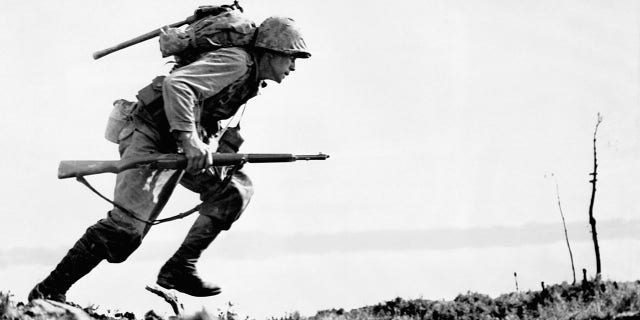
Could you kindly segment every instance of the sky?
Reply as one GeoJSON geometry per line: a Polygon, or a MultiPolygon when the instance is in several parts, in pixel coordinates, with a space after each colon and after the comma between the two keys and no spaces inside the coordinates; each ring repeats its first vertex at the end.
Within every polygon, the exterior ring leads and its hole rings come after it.
{"type": "MultiPolygon", "coordinates": [[[[640,222],[637,195],[640,191],[640,9],[638,1],[569,0],[475,1],[345,1],[241,0],[246,15],[258,23],[273,14],[293,17],[299,24],[314,56],[297,62],[296,69],[282,84],[270,83],[248,106],[241,123],[245,143],[240,151],[305,154],[323,152],[332,156],[326,161],[250,165],[245,168],[257,190],[246,213],[205,252],[199,266],[200,273],[223,286],[223,294],[205,300],[181,296],[188,311],[224,309],[230,300],[240,312],[259,319],[296,310],[308,315],[325,308],[354,308],[401,296],[407,298],[449,299],[469,290],[495,295],[515,290],[513,272],[517,272],[520,290],[538,289],[540,281],[554,283],[572,280],[558,203],[564,213],[578,273],[584,267],[592,277],[596,268],[588,220],[593,164],[593,135],[598,113],[604,117],[597,134],[598,177],[595,207],[604,277],[619,281],[637,280],[640,257],[640,222]]],[[[73,180],[57,180],[56,171],[59,160],[117,159],[117,146],[102,138],[113,100],[134,98],[137,91],[171,67],[152,40],[93,61],[92,53],[189,16],[202,1],[68,1],[62,2],[5,0],[0,19],[1,97],[6,111],[0,118],[2,196],[0,200],[0,288],[23,300],[33,285],[43,279],[86,228],[105,216],[110,206],[73,180]]],[[[139,250],[124,264],[102,264],[69,291],[70,300],[142,313],[151,308],[169,313],[168,305],[144,291],[144,284],[154,283],[157,270],[179,245],[194,217],[154,227],[139,250]]],[[[198,196],[179,187],[164,212],[164,218],[196,205],[198,196]]],[[[106,174],[89,179],[108,195],[116,177],[106,174]]]]}

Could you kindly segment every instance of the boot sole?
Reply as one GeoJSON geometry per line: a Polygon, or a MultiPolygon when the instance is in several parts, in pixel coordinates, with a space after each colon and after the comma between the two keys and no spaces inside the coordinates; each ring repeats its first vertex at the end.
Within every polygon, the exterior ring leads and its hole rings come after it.
{"type": "Polygon", "coordinates": [[[156,284],[157,284],[163,288],[170,290],[175,290],[188,295],[196,297],[206,297],[213,296],[217,295],[221,293],[221,289],[219,288],[210,291],[202,292],[190,292],[184,291],[177,287],[173,284],[164,279],[157,279],[156,284]]]}

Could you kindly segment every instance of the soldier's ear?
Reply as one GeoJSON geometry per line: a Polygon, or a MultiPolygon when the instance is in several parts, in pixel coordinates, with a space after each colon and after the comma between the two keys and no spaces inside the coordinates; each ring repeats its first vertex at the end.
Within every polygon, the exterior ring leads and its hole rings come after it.
{"type": "Polygon", "coordinates": [[[270,60],[274,58],[276,55],[276,54],[270,51],[264,51],[264,54],[265,58],[270,60]]]}

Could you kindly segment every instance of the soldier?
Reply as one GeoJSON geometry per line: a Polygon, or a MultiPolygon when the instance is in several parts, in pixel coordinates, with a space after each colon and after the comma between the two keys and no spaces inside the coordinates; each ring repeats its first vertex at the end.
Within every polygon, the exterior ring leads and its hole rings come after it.
{"type": "Polygon", "coordinates": [[[231,118],[247,100],[255,96],[264,79],[280,83],[295,67],[296,58],[309,58],[310,54],[299,30],[292,19],[281,17],[269,17],[258,28],[254,44],[251,48],[229,47],[205,53],[193,62],[175,69],[157,86],[161,88],[161,98],[147,100],[141,91],[134,118],[119,134],[119,152],[122,159],[156,153],[176,153],[180,147],[188,159],[187,170],[133,169],[117,174],[114,199],[117,204],[106,217],[89,228],[48,276],[31,290],[28,300],[43,298],[64,302],[66,293],[73,284],[88,273],[104,259],[111,263],[121,263],[136,250],[151,226],[149,222],[158,216],[177,183],[199,194],[202,201],[198,216],[178,250],[160,269],[156,284],[168,289],[175,289],[186,294],[199,297],[216,295],[222,291],[217,285],[203,281],[197,274],[195,265],[201,254],[222,230],[228,230],[246,207],[253,193],[251,181],[240,171],[233,172],[228,184],[223,184],[219,176],[206,169],[212,164],[211,152],[236,152],[242,141],[236,130],[227,130],[216,147],[216,136],[219,130],[219,121],[231,118]]]}

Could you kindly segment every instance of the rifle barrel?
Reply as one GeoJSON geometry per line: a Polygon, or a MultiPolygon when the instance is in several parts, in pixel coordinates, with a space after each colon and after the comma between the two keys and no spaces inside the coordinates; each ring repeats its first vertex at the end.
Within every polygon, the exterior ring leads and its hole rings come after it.
{"type": "Polygon", "coordinates": [[[306,160],[304,161],[313,160],[325,160],[329,158],[331,156],[324,154],[320,153],[316,155],[297,155],[295,156],[296,160],[306,160]]]}
{"type": "MultiPolygon", "coordinates": [[[[243,160],[245,160],[250,163],[261,163],[284,162],[291,162],[301,160],[306,160],[304,161],[313,160],[326,160],[329,156],[321,153],[316,155],[303,155],[281,154],[246,154],[242,155],[247,157],[243,160]]],[[[214,155],[214,163],[215,161],[215,157],[218,155],[214,155]]]]}

